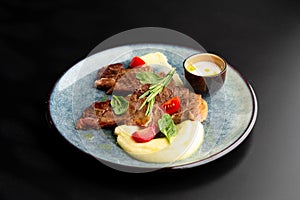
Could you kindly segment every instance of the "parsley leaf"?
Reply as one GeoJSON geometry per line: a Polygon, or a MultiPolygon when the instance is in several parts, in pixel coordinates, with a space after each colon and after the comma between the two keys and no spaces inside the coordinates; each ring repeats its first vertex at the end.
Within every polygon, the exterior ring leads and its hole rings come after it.
{"type": "Polygon", "coordinates": [[[136,74],[136,78],[139,79],[141,84],[155,84],[161,81],[163,78],[154,73],[145,71],[144,72],[140,72],[136,74]]]}
{"type": "Polygon", "coordinates": [[[119,96],[113,95],[110,103],[113,109],[113,110],[116,115],[121,115],[125,113],[128,109],[129,104],[127,100],[122,96],[119,96]]]}

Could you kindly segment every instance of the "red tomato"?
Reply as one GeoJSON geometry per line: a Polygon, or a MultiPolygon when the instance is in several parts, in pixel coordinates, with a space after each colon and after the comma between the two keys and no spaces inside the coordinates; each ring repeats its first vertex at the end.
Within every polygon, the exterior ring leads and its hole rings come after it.
{"type": "Polygon", "coordinates": [[[133,57],[129,65],[129,67],[133,68],[136,67],[140,67],[146,63],[140,58],[141,57],[136,56],[134,57],[133,57]]]}
{"type": "Polygon", "coordinates": [[[144,129],[137,131],[132,134],[132,137],[136,142],[141,143],[147,142],[151,140],[155,137],[158,132],[157,127],[153,125],[154,126],[150,126],[144,129]]]}
{"type": "Polygon", "coordinates": [[[162,104],[162,108],[164,109],[166,113],[171,114],[172,114],[179,110],[180,106],[180,101],[179,97],[174,97],[170,99],[169,100],[162,104]]]}

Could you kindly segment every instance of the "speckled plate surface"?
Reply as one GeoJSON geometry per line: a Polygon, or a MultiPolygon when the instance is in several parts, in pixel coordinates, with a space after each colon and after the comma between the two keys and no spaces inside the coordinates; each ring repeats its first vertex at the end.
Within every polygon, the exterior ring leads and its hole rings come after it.
{"type": "Polygon", "coordinates": [[[224,85],[220,91],[207,99],[209,110],[207,121],[203,122],[205,133],[204,142],[197,152],[187,159],[166,164],[148,163],[136,160],[125,153],[116,143],[116,139],[112,130],[97,130],[81,131],[75,130],[75,123],[80,116],[83,110],[97,100],[103,99],[104,93],[94,88],[93,85],[98,69],[112,63],[121,62],[127,65],[132,57],[138,55],[143,55],[147,53],[161,51],[168,59],[168,61],[172,66],[177,68],[177,72],[182,79],[184,79],[183,70],[183,61],[189,56],[199,52],[196,50],[179,46],[174,46],[162,44],[136,44],[117,47],[103,51],[88,57],[70,68],[56,83],[50,97],[49,106],[49,110],[52,122],[60,133],[71,143],[78,148],[106,164],[115,166],[115,168],[122,167],[137,169],[151,169],[168,168],[172,169],[181,168],[188,168],[204,164],[219,158],[238,146],[247,136],[253,127],[257,116],[257,102],[254,91],[250,85],[240,74],[236,69],[229,65],[226,78],[224,85]]]}

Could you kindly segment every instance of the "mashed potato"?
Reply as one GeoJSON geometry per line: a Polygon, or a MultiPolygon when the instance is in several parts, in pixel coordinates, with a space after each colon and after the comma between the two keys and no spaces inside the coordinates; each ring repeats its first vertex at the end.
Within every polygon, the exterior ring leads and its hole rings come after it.
{"type": "Polygon", "coordinates": [[[200,147],[203,142],[204,136],[204,130],[201,122],[196,121],[187,120],[177,125],[178,133],[175,137],[171,138],[171,143],[168,142],[166,138],[160,138],[154,139],[148,142],[142,143],[138,143],[133,140],[130,136],[136,131],[140,128],[136,126],[131,126],[123,125],[116,127],[115,132],[117,136],[117,143],[131,156],[136,159],[146,162],[163,163],[168,162],[172,162],[184,159],[192,155],[200,147]]]}

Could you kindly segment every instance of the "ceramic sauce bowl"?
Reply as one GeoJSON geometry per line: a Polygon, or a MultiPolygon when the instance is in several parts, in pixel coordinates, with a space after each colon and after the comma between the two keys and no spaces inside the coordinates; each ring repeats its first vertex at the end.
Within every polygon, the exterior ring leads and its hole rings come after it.
{"type": "Polygon", "coordinates": [[[194,89],[195,93],[201,94],[203,95],[212,94],[218,91],[223,85],[225,81],[226,73],[226,68],[227,64],[225,60],[219,56],[214,54],[208,53],[198,53],[200,54],[195,54],[185,59],[183,64],[184,70],[184,75],[186,80],[191,86],[194,89]]]}

